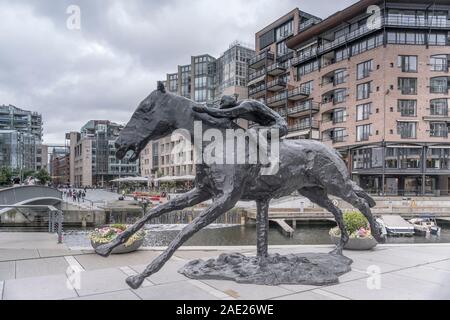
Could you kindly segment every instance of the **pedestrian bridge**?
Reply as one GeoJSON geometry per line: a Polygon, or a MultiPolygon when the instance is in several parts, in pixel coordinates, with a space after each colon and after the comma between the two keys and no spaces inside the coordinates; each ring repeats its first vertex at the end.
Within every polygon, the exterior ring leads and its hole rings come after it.
{"type": "Polygon", "coordinates": [[[62,201],[62,193],[58,189],[43,186],[34,185],[30,186],[19,186],[2,189],[0,189],[0,205],[49,205],[54,206],[59,205],[62,201]]]}

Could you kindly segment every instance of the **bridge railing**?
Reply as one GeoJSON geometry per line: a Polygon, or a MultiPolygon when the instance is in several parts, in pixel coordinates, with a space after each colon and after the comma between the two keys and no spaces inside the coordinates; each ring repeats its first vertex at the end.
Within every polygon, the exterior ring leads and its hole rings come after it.
{"type": "Polygon", "coordinates": [[[35,209],[33,210],[46,209],[48,216],[48,233],[56,233],[58,237],[58,243],[62,243],[63,226],[64,220],[64,216],[62,210],[57,209],[53,206],[41,205],[0,205],[0,211],[3,209],[14,209],[18,210],[23,209],[35,209]]]}
{"type": "Polygon", "coordinates": [[[10,205],[19,204],[31,199],[40,198],[53,198],[62,199],[62,192],[54,188],[44,186],[34,185],[28,186],[19,186],[0,189],[0,205],[10,205]]]}

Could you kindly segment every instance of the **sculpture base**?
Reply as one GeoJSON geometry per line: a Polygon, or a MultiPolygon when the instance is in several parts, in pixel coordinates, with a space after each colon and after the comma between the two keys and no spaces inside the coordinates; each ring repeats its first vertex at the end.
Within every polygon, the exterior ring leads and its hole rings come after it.
{"type": "Polygon", "coordinates": [[[271,254],[266,258],[262,260],[257,257],[251,257],[245,256],[239,253],[223,253],[216,259],[210,259],[206,261],[199,259],[191,261],[178,271],[191,279],[202,279],[231,280],[242,283],[265,285],[295,284],[314,285],[325,285],[339,283],[338,277],[350,271],[352,260],[344,256],[325,253],[309,253],[282,255],[278,254],[271,254]]]}

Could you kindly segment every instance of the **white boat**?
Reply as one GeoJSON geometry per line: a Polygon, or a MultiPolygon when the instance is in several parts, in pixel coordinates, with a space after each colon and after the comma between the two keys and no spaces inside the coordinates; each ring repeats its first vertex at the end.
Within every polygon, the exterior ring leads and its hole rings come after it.
{"type": "Polygon", "coordinates": [[[414,234],[414,226],[399,215],[382,215],[381,218],[383,225],[386,230],[388,236],[413,236],[414,234]]]}
{"type": "Polygon", "coordinates": [[[427,234],[436,235],[440,235],[441,228],[438,226],[435,217],[431,215],[424,215],[417,218],[410,219],[409,222],[413,224],[414,228],[415,234],[419,235],[423,235],[426,236],[427,234]]]}

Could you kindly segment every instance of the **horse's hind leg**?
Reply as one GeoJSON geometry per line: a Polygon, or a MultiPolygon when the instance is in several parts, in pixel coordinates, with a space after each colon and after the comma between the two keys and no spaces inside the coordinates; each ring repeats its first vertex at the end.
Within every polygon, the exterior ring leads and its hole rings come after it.
{"type": "Polygon", "coordinates": [[[268,215],[270,199],[266,199],[262,200],[256,200],[257,210],[257,217],[256,221],[257,235],[257,255],[259,258],[263,258],[267,257],[268,253],[268,239],[269,219],[268,215]]]}
{"type": "Polygon", "coordinates": [[[239,199],[240,193],[233,192],[230,194],[225,194],[214,200],[213,204],[202,212],[201,214],[182,230],[170,244],[166,250],[148,265],[146,269],[140,274],[128,277],[126,281],[131,288],[136,289],[141,285],[145,278],[151,275],[161,269],[163,265],[167,262],[176,250],[186,241],[197,232],[217,219],[220,215],[233,208],[236,203],[239,199]]]}
{"type": "Polygon", "coordinates": [[[210,198],[210,194],[200,189],[196,188],[168,202],[150,210],[145,216],[140,219],[133,225],[128,228],[122,233],[110,242],[100,246],[95,249],[96,253],[105,257],[109,255],[115,247],[126,242],[132,235],[143,227],[145,223],[156,217],[161,216],[162,214],[176,210],[180,210],[200,203],[210,198]]]}
{"type": "Polygon", "coordinates": [[[329,198],[327,192],[323,188],[319,187],[306,187],[298,190],[300,194],[301,194],[313,202],[327,210],[333,214],[335,218],[337,224],[341,232],[341,237],[339,243],[334,250],[329,253],[338,254],[342,255],[342,251],[349,238],[347,231],[344,224],[343,215],[341,210],[333,204],[333,203],[329,198]]]}

